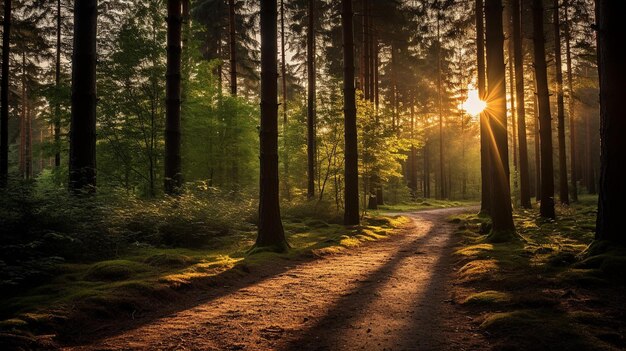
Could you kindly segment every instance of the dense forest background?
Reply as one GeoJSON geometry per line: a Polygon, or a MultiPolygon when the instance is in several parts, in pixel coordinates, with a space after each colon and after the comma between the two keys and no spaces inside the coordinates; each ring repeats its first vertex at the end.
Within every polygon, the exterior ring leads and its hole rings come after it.
{"type": "Polygon", "coordinates": [[[525,240],[519,218],[538,212],[537,229],[570,219],[572,210],[600,201],[596,240],[625,241],[615,233],[615,194],[623,192],[608,164],[617,162],[615,135],[609,127],[610,90],[612,62],[602,65],[606,41],[597,29],[604,17],[593,0],[411,0],[288,0],[272,1],[228,0],[85,0],[3,0],[3,19],[0,174],[0,294],[14,299],[0,310],[0,316],[8,316],[37,307],[51,298],[62,300],[111,288],[110,282],[134,277],[135,263],[153,266],[149,278],[162,277],[165,268],[193,266],[193,270],[166,282],[172,285],[209,269],[194,266],[210,257],[212,264],[230,268],[249,254],[277,251],[297,252],[331,242],[375,240],[403,220],[378,217],[381,212],[480,204],[480,218],[489,217],[480,229],[490,243],[525,240]],[[55,290],[70,280],[73,292],[55,290]],[[16,299],[18,292],[28,290],[29,300],[16,299]]]}

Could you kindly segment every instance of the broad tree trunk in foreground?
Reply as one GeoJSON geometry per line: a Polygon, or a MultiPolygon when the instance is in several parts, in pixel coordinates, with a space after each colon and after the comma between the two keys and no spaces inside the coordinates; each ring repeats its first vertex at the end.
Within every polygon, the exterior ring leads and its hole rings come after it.
{"type": "Polygon", "coordinates": [[[345,141],[345,194],[344,199],[345,203],[344,222],[345,225],[356,225],[360,224],[359,211],[358,184],[358,147],[357,142],[356,109],[354,78],[354,43],[353,20],[352,0],[342,0],[342,25],[344,50],[343,54],[344,58],[344,119],[345,129],[344,133],[345,141]]]}
{"type": "Polygon", "coordinates": [[[554,199],[553,151],[552,140],[551,114],[547,76],[547,70],[545,54],[544,19],[544,12],[542,0],[533,0],[533,31],[535,70],[539,115],[541,152],[541,194],[540,215],[545,218],[555,218],[554,199]]]}
{"type": "Polygon", "coordinates": [[[526,127],[525,95],[524,84],[524,67],[522,47],[522,34],[521,13],[520,0],[512,0],[513,34],[516,91],[517,103],[517,119],[519,147],[519,164],[520,194],[521,206],[524,208],[531,208],[528,154],[526,127]]]}
{"type": "Polygon", "coordinates": [[[307,198],[312,200],[315,196],[315,182],[316,160],[316,77],[315,54],[315,0],[308,0],[308,17],[307,40],[307,79],[308,83],[307,96],[307,165],[307,198]]]}
{"type": "Polygon", "coordinates": [[[95,192],[96,180],[96,46],[97,20],[97,0],[83,0],[74,2],[74,45],[72,63],[72,84],[69,169],[69,188],[75,192],[85,191],[90,192],[95,192]]]}
{"type": "Polygon", "coordinates": [[[261,4],[260,12],[261,38],[261,114],[260,137],[260,185],[258,234],[255,247],[271,247],[276,250],[282,251],[288,248],[280,215],[279,200],[278,129],[278,87],[277,78],[278,74],[277,65],[277,0],[263,0],[261,4]]]}
{"type": "Polygon", "coordinates": [[[617,243],[626,244],[626,236],[623,232],[623,202],[626,195],[626,186],[622,169],[626,161],[626,138],[622,135],[626,127],[626,115],[623,102],[623,93],[626,87],[626,55],[623,46],[626,41],[626,34],[620,2],[612,0],[596,0],[596,7],[598,34],[598,62],[600,85],[601,143],[601,164],[599,188],[599,198],[596,236],[596,240],[609,240],[617,243]]]}
{"type": "Polygon", "coordinates": [[[9,80],[10,38],[12,4],[12,0],[4,0],[3,36],[2,47],[2,61],[0,85],[0,188],[6,187],[8,178],[8,126],[9,108],[8,104],[9,88],[9,80]]]}
{"type": "Polygon", "coordinates": [[[180,127],[181,105],[181,47],[182,5],[181,0],[168,0],[167,35],[167,57],[166,90],[166,116],[165,139],[165,170],[164,174],[165,180],[165,192],[171,195],[177,194],[182,186],[181,159],[180,151],[181,147],[181,132],[180,127]]]}
{"type": "MultiPolygon", "coordinates": [[[[489,142],[490,136],[488,125],[488,116],[485,110],[480,113],[480,144],[481,166],[481,214],[490,214],[491,210],[491,193],[490,170],[489,142]]],[[[476,28],[477,36],[476,40],[477,46],[477,58],[478,92],[481,100],[487,100],[486,92],[484,44],[484,31],[483,0],[476,0],[476,28]]]]}
{"type": "Polygon", "coordinates": [[[565,140],[565,115],[563,87],[562,60],[559,11],[558,0],[554,0],[554,6],[553,19],[555,42],[555,57],[556,79],[557,111],[558,133],[559,171],[559,199],[562,204],[569,204],[569,195],[567,169],[567,156],[565,140]]]}
{"type": "Polygon", "coordinates": [[[487,0],[485,4],[486,30],[486,51],[488,98],[487,112],[490,121],[489,126],[492,137],[490,149],[491,159],[491,178],[493,189],[491,194],[492,200],[492,209],[491,213],[493,224],[493,238],[504,238],[515,230],[512,215],[512,207],[510,194],[508,156],[508,142],[506,114],[506,91],[504,53],[504,43],[502,11],[502,0],[487,0]]]}

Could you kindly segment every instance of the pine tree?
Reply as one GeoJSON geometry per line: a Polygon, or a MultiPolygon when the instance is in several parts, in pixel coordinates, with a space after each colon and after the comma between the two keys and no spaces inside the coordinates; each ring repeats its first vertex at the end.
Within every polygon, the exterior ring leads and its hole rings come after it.
{"type": "Polygon", "coordinates": [[[342,11],[341,16],[342,20],[344,69],[344,92],[345,156],[345,202],[344,225],[356,225],[360,224],[359,211],[358,182],[358,151],[357,136],[356,113],[356,101],[354,83],[354,43],[353,20],[352,0],[342,0],[342,11]]]}
{"type": "Polygon", "coordinates": [[[8,179],[8,148],[9,106],[9,71],[10,47],[12,0],[4,0],[3,34],[2,49],[2,62],[0,84],[0,188],[6,187],[8,179]]]}
{"type": "Polygon", "coordinates": [[[74,2],[74,45],[72,69],[72,100],[70,138],[69,183],[70,189],[75,192],[95,192],[96,180],[96,54],[97,0],[84,0],[74,2]]]}
{"type": "Polygon", "coordinates": [[[533,30],[534,52],[538,107],[539,113],[541,157],[541,198],[540,213],[542,217],[555,219],[554,198],[553,152],[551,118],[547,72],[545,45],[544,22],[544,10],[542,0],[533,0],[533,30]]]}
{"type": "Polygon", "coordinates": [[[488,102],[487,112],[489,120],[489,128],[491,136],[490,158],[491,162],[491,180],[493,187],[491,194],[492,202],[491,214],[493,223],[492,240],[507,240],[515,229],[512,216],[512,210],[509,181],[508,143],[506,113],[506,94],[504,52],[504,43],[502,5],[502,0],[486,0],[485,5],[486,31],[486,54],[488,97],[488,102]]]}
{"type": "Polygon", "coordinates": [[[598,43],[598,66],[600,82],[601,140],[601,171],[600,175],[598,213],[596,231],[596,240],[608,240],[615,243],[626,244],[626,235],[623,234],[622,205],[626,191],[622,168],[626,161],[626,139],[621,135],[626,128],[626,117],[624,112],[622,96],[626,79],[626,55],[622,45],[626,40],[626,29],[622,22],[621,3],[609,0],[597,0],[596,4],[598,43]]]}
{"type": "Polygon", "coordinates": [[[260,137],[260,183],[258,235],[256,241],[255,247],[270,247],[278,251],[285,251],[288,247],[280,215],[279,195],[278,148],[278,111],[277,58],[278,54],[277,43],[277,1],[273,0],[261,1],[260,19],[261,41],[261,114],[260,137]]]}

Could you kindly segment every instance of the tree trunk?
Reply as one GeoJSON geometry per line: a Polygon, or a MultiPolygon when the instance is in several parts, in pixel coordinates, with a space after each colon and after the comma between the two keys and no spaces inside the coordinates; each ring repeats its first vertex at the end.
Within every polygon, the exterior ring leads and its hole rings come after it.
{"type": "Polygon", "coordinates": [[[369,68],[370,60],[370,52],[368,35],[369,18],[367,8],[367,0],[362,0],[362,55],[363,65],[362,69],[364,73],[363,89],[364,99],[369,101],[370,95],[370,66],[369,68]]]}
{"type": "Polygon", "coordinates": [[[506,114],[506,84],[505,80],[504,47],[502,0],[487,0],[485,4],[486,30],[486,54],[488,95],[489,99],[488,104],[489,126],[492,134],[491,159],[491,181],[493,185],[492,198],[492,217],[493,225],[492,238],[497,239],[506,238],[515,230],[512,215],[512,210],[509,181],[508,142],[506,114]]]}
{"type": "Polygon", "coordinates": [[[316,78],[315,55],[315,0],[308,0],[308,15],[307,42],[307,73],[308,77],[307,108],[307,161],[308,165],[307,180],[307,198],[312,200],[315,196],[315,182],[316,160],[316,78]]]}
{"type": "Polygon", "coordinates": [[[290,193],[289,168],[288,136],[287,94],[286,73],[286,66],[285,19],[284,0],[281,0],[280,7],[281,44],[281,72],[282,94],[283,129],[284,165],[284,181],[285,195],[287,199],[291,198],[290,193]]]}
{"type": "Polygon", "coordinates": [[[181,157],[180,153],[181,143],[180,117],[181,109],[181,26],[182,22],[181,5],[181,0],[168,0],[167,35],[167,66],[166,89],[166,116],[165,139],[165,192],[171,195],[178,194],[182,185],[181,162],[181,157]]]}
{"type": "Polygon", "coordinates": [[[553,151],[552,140],[552,135],[551,116],[545,52],[544,22],[544,12],[542,0],[533,0],[533,32],[535,67],[535,74],[536,78],[540,129],[541,155],[541,175],[542,181],[541,196],[540,215],[545,218],[555,218],[554,199],[553,151]]]}
{"type": "Polygon", "coordinates": [[[517,143],[516,116],[516,103],[518,103],[516,94],[515,93],[515,80],[514,73],[513,42],[511,36],[508,41],[508,49],[509,61],[508,66],[509,76],[509,80],[511,116],[511,140],[513,148],[512,152],[513,158],[513,165],[514,169],[513,176],[513,189],[516,190],[518,186],[517,176],[518,174],[517,143]]]}
{"type": "Polygon", "coordinates": [[[56,91],[54,111],[54,147],[55,153],[54,162],[55,168],[59,168],[61,163],[61,147],[60,143],[61,123],[61,116],[59,96],[60,88],[61,60],[61,0],[57,0],[56,36],[56,49],[55,72],[55,85],[56,91]]]}
{"type": "Polygon", "coordinates": [[[598,53],[598,66],[600,83],[601,145],[599,195],[596,235],[596,240],[607,240],[621,244],[626,244],[626,237],[623,233],[623,215],[622,204],[626,195],[626,188],[622,168],[626,161],[626,139],[621,135],[626,128],[626,116],[623,106],[623,93],[626,80],[626,68],[624,64],[626,56],[622,46],[626,40],[626,29],[623,24],[621,2],[606,0],[596,0],[596,6],[598,53]]]}
{"type": "Polygon", "coordinates": [[[90,192],[95,192],[96,180],[96,47],[97,21],[97,0],[84,0],[74,2],[74,44],[72,64],[72,96],[70,138],[69,183],[69,188],[75,192],[85,191],[90,192]]]}
{"type": "Polygon", "coordinates": [[[559,197],[561,204],[569,205],[569,195],[567,171],[567,153],[565,141],[565,119],[564,104],[563,85],[561,41],[560,30],[559,7],[558,0],[554,0],[554,5],[553,20],[555,41],[554,45],[555,49],[556,83],[557,105],[558,138],[559,166],[559,197]]]}
{"type": "Polygon", "coordinates": [[[277,46],[277,0],[263,0],[260,7],[261,53],[261,114],[260,137],[260,185],[258,234],[255,247],[271,247],[276,251],[285,251],[288,247],[280,215],[279,196],[278,153],[278,110],[277,57],[278,53],[277,46]]]}
{"type": "Polygon", "coordinates": [[[572,68],[571,45],[571,36],[568,9],[569,11],[569,0],[565,0],[564,4],[565,26],[566,55],[567,77],[568,90],[569,96],[568,103],[570,132],[570,161],[571,193],[572,201],[574,202],[578,201],[577,176],[577,157],[576,132],[574,108],[573,75],[572,68]]]}
{"type": "Polygon", "coordinates": [[[410,109],[410,140],[411,144],[409,158],[409,180],[408,185],[411,192],[411,197],[414,201],[417,197],[417,161],[416,148],[414,144],[415,136],[415,112],[414,101],[412,101],[410,109]]]}
{"type": "Polygon", "coordinates": [[[237,61],[236,38],[235,8],[235,0],[228,0],[229,8],[229,40],[230,62],[230,80],[231,96],[237,96],[237,61]]]}
{"type": "Polygon", "coordinates": [[[538,105],[536,93],[536,79],[534,80],[535,88],[535,95],[533,99],[534,107],[534,136],[535,158],[535,168],[536,186],[535,193],[536,200],[538,203],[541,199],[541,155],[539,125],[539,118],[538,105]]]}
{"type": "MultiPolygon", "coordinates": [[[[486,111],[482,111],[479,118],[480,122],[480,140],[481,174],[481,214],[490,214],[491,210],[491,185],[489,177],[490,173],[489,139],[488,118],[486,111]]],[[[479,98],[484,101],[487,99],[486,90],[484,36],[483,0],[476,0],[476,28],[477,36],[476,40],[477,46],[477,61],[478,89],[479,98]]]]}
{"type": "Polygon", "coordinates": [[[358,152],[356,118],[356,107],[354,81],[354,41],[352,0],[342,0],[342,24],[344,51],[344,89],[345,159],[345,202],[344,225],[358,225],[360,221],[359,214],[358,181],[358,152]]]}
{"type": "Polygon", "coordinates": [[[9,75],[10,43],[12,0],[4,0],[3,36],[2,47],[2,62],[0,84],[0,188],[6,188],[8,179],[8,128],[9,108],[8,104],[9,88],[9,75]]]}
{"type": "Polygon", "coordinates": [[[438,182],[440,199],[445,199],[447,195],[446,188],[445,166],[444,153],[443,115],[443,103],[442,73],[441,50],[440,21],[440,17],[438,14],[437,19],[437,94],[438,98],[439,142],[439,177],[438,182]]]}
{"type": "Polygon", "coordinates": [[[528,152],[526,129],[524,78],[524,67],[522,45],[522,34],[521,13],[520,0],[512,0],[513,34],[513,38],[515,69],[516,95],[517,99],[517,117],[519,148],[519,166],[520,194],[521,206],[528,209],[531,208],[530,194],[528,152]]]}
{"type": "Polygon", "coordinates": [[[593,155],[591,121],[591,117],[588,113],[585,117],[585,148],[586,168],[585,175],[587,187],[588,194],[597,194],[596,185],[596,180],[593,159],[593,155]]]}

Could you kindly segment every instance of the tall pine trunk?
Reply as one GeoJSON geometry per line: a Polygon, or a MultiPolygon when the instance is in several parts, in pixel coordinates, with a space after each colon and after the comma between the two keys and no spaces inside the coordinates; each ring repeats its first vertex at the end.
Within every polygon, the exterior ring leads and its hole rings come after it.
{"type": "Polygon", "coordinates": [[[229,41],[230,63],[230,80],[231,96],[237,96],[237,60],[236,37],[235,8],[235,0],[228,0],[229,8],[229,41]]]}
{"type": "Polygon", "coordinates": [[[599,188],[599,195],[596,240],[608,240],[615,243],[626,244],[626,237],[623,233],[623,209],[622,204],[626,195],[626,187],[622,168],[626,161],[626,138],[622,135],[626,127],[626,115],[623,104],[623,95],[626,79],[626,55],[623,46],[626,41],[626,28],[623,22],[621,3],[613,0],[596,0],[596,13],[598,32],[598,65],[600,85],[601,145],[601,164],[599,188]]]}
{"type": "Polygon", "coordinates": [[[524,66],[522,46],[522,34],[521,13],[520,0],[512,0],[513,49],[514,53],[515,76],[517,104],[517,118],[519,149],[519,166],[520,194],[521,206],[524,208],[531,208],[530,191],[529,170],[528,153],[526,123],[525,96],[524,83],[524,66]]]}
{"type": "Polygon", "coordinates": [[[533,80],[534,86],[534,96],[533,100],[534,110],[534,139],[535,161],[535,194],[535,198],[538,203],[541,199],[541,155],[539,125],[539,115],[537,98],[536,93],[537,90],[536,85],[536,79],[533,80]]]}
{"type": "Polygon", "coordinates": [[[261,107],[260,144],[260,183],[258,235],[256,241],[255,247],[269,247],[277,251],[285,251],[288,247],[281,219],[279,201],[278,128],[278,107],[277,58],[278,54],[277,43],[277,0],[263,0],[260,7],[261,53],[261,107]]]}
{"type": "Polygon", "coordinates": [[[2,45],[2,62],[0,84],[0,188],[7,187],[8,175],[8,128],[9,108],[8,104],[9,88],[9,76],[10,44],[12,0],[4,0],[3,36],[2,45]]]}
{"type": "Polygon", "coordinates": [[[74,1],[74,45],[72,63],[72,83],[69,174],[69,188],[75,192],[95,192],[96,180],[96,45],[97,23],[97,0],[74,1]]]}
{"type": "MultiPolygon", "coordinates": [[[[488,126],[488,116],[486,111],[482,111],[479,118],[480,122],[480,135],[481,191],[481,214],[491,214],[491,192],[490,171],[489,140],[490,138],[488,126]]],[[[479,99],[483,100],[487,100],[486,87],[485,66],[484,31],[483,0],[476,0],[476,6],[475,10],[476,16],[476,30],[477,36],[476,40],[477,48],[477,78],[479,99]]]]}
{"type": "Polygon", "coordinates": [[[565,113],[563,87],[562,61],[559,9],[559,5],[558,0],[554,0],[554,5],[553,20],[555,44],[554,42],[555,52],[556,80],[557,110],[558,136],[559,175],[559,199],[562,204],[569,204],[569,195],[567,169],[567,154],[565,136],[565,113]]]}
{"type": "Polygon", "coordinates": [[[535,70],[539,115],[541,156],[541,196],[540,215],[545,218],[555,218],[554,199],[553,149],[552,140],[552,135],[551,116],[547,74],[544,28],[544,9],[542,0],[533,0],[533,31],[535,70]]]}
{"type": "Polygon", "coordinates": [[[569,0],[565,0],[564,4],[565,28],[566,60],[567,73],[568,95],[569,124],[570,126],[570,173],[571,185],[570,183],[572,201],[578,201],[577,172],[577,159],[576,130],[574,109],[575,105],[573,87],[572,57],[571,56],[571,37],[569,17],[569,0]]]}
{"type": "Polygon", "coordinates": [[[315,0],[308,0],[308,17],[307,40],[307,80],[308,84],[307,95],[307,162],[308,166],[307,177],[307,198],[312,200],[315,196],[315,183],[316,161],[316,77],[315,54],[315,0]]]}
{"type": "Polygon", "coordinates": [[[437,88],[438,110],[439,147],[439,176],[438,183],[439,189],[439,198],[444,200],[447,196],[446,185],[444,151],[443,115],[443,96],[442,67],[441,46],[442,44],[440,30],[440,16],[438,13],[437,18],[437,88]]]}
{"type": "Polygon", "coordinates": [[[56,32],[55,73],[55,80],[56,96],[54,108],[54,147],[55,153],[54,160],[54,164],[56,168],[60,167],[61,161],[61,147],[60,143],[61,125],[61,119],[60,102],[59,98],[60,93],[61,55],[61,0],[57,0],[56,32]]]}
{"type": "Polygon", "coordinates": [[[356,225],[360,224],[359,211],[358,182],[358,151],[356,117],[356,108],[354,78],[354,41],[352,0],[342,0],[342,17],[344,72],[344,111],[345,163],[345,192],[344,199],[345,203],[344,222],[345,225],[356,225]]]}
{"type": "Polygon", "coordinates": [[[288,134],[287,94],[286,73],[286,49],[285,17],[284,0],[281,0],[280,5],[280,16],[281,38],[281,73],[282,95],[283,130],[284,161],[283,160],[284,170],[284,180],[283,180],[285,191],[285,195],[287,199],[291,198],[290,190],[289,171],[289,165],[288,134]]]}
{"type": "Polygon", "coordinates": [[[512,215],[512,209],[509,180],[508,141],[506,114],[506,91],[504,55],[504,40],[503,29],[502,0],[486,0],[485,5],[486,31],[486,53],[488,97],[489,97],[487,112],[489,116],[489,126],[491,133],[491,180],[493,187],[491,194],[492,202],[492,214],[493,228],[491,236],[493,240],[506,240],[515,231],[512,215]]]}
{"type": "Polygon", "coordinates": [[[168,11],[167,24],[167,56],[166,91],[166,115],[165,138],[165,192],[171,195],[178,194],[182,185],[181,162],[181,157],[180,153],[181,147],[181,124],[180,120],[181,112],[181,51],[182,5],[181,0],[168,0],[167,7],[168,11]]]}

